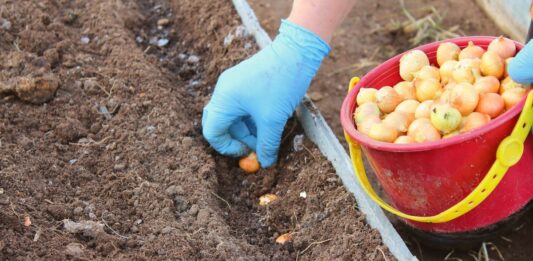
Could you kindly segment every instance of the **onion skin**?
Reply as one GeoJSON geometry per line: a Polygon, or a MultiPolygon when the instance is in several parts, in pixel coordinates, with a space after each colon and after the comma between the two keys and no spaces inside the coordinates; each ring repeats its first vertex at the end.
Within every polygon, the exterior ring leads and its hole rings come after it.
{"type": "Polygon", "coordinates": [[[411,137],[418,143],[428,142],[432,141],[436,141],[441,139],[441,135],[437,129],[431,124],[421,124],[419,127],[414,130],[411,137]]]}
{"type": "Polygon", "coordinates": [[[414,139],[410,136],[406,135],[402,136],[400,136],[393,142],[396,144],[412,144],[416,143],[414,139]]]}
{"type": "Polygon", "coordinates": [[[412,99],[408,99],[410,100],[405,100],[398,105],[395,110],[396,111],[398,111],[406,113],[413,116],[413,118],[415,117],[415,113],[417,108],[420,104],[420,102],[416,100],[412,99]]]}
{"type": "Polygon", "coordinates": [[[421,103],[420,104],[417,108],[415,112],[415,118],[418,119],[425,118],[429,120],[432,107],[434,105],[434,101],[432,100],[428,100],[421,103]]]}
{"type": "Polygon", "coordinates": [[[453,75],[453,71],[455,67],[458,62],[454,60],[450,60],[441,65],[440,69],[439,67],[439,71],[441,78],[441,82],[442,84],[446,84],[450,82],[453,78],[452,75],[453,75]]]}
{"type": "Polygon", "coordinates": [[[392,88],[403,98],[401,99],[405,100],[412,99],[416,99],[415,87],[414,86],[412,82],[407,81],[403,81],[398,83],[392,88]]]}
{"type": "Polygon", "coordinates": [[[395,128],[391,127],[386,124],[382,123],[377,123],[379,124],[374,124],[371,128],[368,135],[370,138],[378,141],[387,142],[391,143],[395,141],[398,136],[398,132],[395,128]]]}
{"type": "Polygon", "coordinates": [[[377,89],[371,88],[361,88],[359,91],[359,92],[356,99],[357,103],[359,106],[365,103],[372,102],[376,103],[376,97],[377,89]]]}
{"type": "Polygon", "coordinates": [[[529,85],[525,85],[518,83],[514,81],[509,77],[506,77],[501,83],[499,93],[502,94],[509,90],[516,88],[520,88],[525,89],[529,88],[529,85]]]}
{"type": "Polygon", "coordinates": [[[429,118],[418,118],[420,119],[415,119],[410,125],[408,129],[407,135],[413,137],[417,129],[421,126],[425,124],[427,124],[431,125],[431,122],[429,118]]]}
{"type": "Polygon", "coordinates": [[[500,88],[500,83],[498,79],[496,77],[492,76],[486,76],[477,79],[474,85],[474,87],[480,94],[489,93],[498,93],[498,92],[500,88]]]}
{"type": "Polygon", "coordinates": [[[479,95],[475,88],[470,84],[464,83],[460,83],[451,89],[448,97],[444,97],[442,101],[448,103],[460,111],[463,116],[465,116],[473,112],[477,106],[479,101],[479,95]]]}
{"type": "Polygon", "coordinates": [[[407,132],[408,127],[410,124],[414,119],[414,115],[410,115],[404,112],[398,111],[394,111],[389,114],[384,118],[382,122],[390,127],[395,128],[399,133],[403,133],[407,132]]]}
{"type": "Polygon", "coordinates": [[[357,130],[365,135],[368,135],[370,131],[371,127],[375,124],[383,122],[382,121],[379,117],[375,116],[369,116],[369,117],[363,120],[362,123],[358,124],[357,125],[357,130]]]}
{"type": "Polygon", "coordinates": [[[424,66],[430,65],[429,60],[427,56],[423,51],[417,50],[412,50],[402,56],[400,60],[400,75],[403,80],[410,81],[414,80],[414,74],[420,70],[424,66]]]}
{"type": "Polygon", "coordinates": [[[476,46],[471,40],[468,44],[468,46],[463,49],[460,53],[459,56],[459,60],[472,59],[477,58],[481,58],[485,51],[482,47],[476,46]]]}
{"type": "Polygon", "coordinates": [[[430,117],[432,125],[438,130],[445,134],[452,132],[458,128],[461,123],[462,117],[461,113],[456,109],[452,107],[448,104],[437,104],[431,111],[431,117],[430,117]]]}
{"type": "Polygon", "coordinates": [[[389,113],[393,111],[399,103],[403,101],[403,99],[393,88],[389,86],[385,86],[378,90],[376,94],[376,101],[378,106],[381,111],[385,113],[389,113]]]}
{"type": "Polygon", "coordinates": [[[492,119],[496,118],[498,116],[503,112],[505,108],[504,99],[499,95],[495,93],[487,93],[485,94],[480,94],[480,97],[478,105],[475,111],[481,113],[489,115],[492,119]]]}
{"type": "Polygon", "coordinates": [[[483,126],[490,122],[490,116],[478,112],[474,112],[467,116],[467,117],[463,118],[462,126],[460,132],[468,132],[483,126]]]}
{"type": "Polygon", "coordinates": [[[381,114],[380,110],[377,104],[369,102],[364,104],[360,106],[355,110],[354,117],[356,124],[360,124],[367,118],[372,117],[376,117],[380,118],[381,114]]]}
{"type": "Polygon", "coordinates": [[[489,51],[485,52],[482,57],[480,67],[481,73],[485,76],[493,76],[499,79],[503,76],[504,70],[504,62],[500,56],[495,52],[489,50],[489,51]]]}
{"type": "Polygon", "coordinates": [[[437,58],[437,62],[441,67],[445,62],[450,61],[457,61],[459,57],[459,54],[461,50],[459,46],[456,44],[451,42],[447,42],[439,45],[436,56],[437,58]]]}
{"type": "Polygon", "coordinates": [[[501,96],[504,102],[506,110],[510,110],[512,108],[522,100],[527,94],[527,90],[523,88],[515,88],[507,91],[502,94],[501,96]]]}
{"type": "Polygon", "coordinates": [[[508,69],[509,64],[514,57],[510,57],[510,58],[505,59],[504,64],[504,73],[503,77],[507,77],[509,76],[508,69]]]}
{"type": "Polygon", "coordinates": [[[425,66],[420,69],[419,71],[414,74],[415,75],[415,79],[425,80],[428,79],[434,79],[438,81],[442,80],[441,79],[439,68],[432,66],[428,65],[430,66],[425,66]]]}
{"type": "Polygon", "coordinates": [[[476,81],[477,78],[481,77],[480,64],[480,59],[466,59],[460,61],[456,64],[452,73],[452,77],[455,82],[460,83],[466,82],[472,84],[476,81]]]}
{"type": "Polygon", "coordinates": [[[499,55],[500,58],[504,60],[511,57],[514,57],[516,53],[516,47],[515,43],[511,40],[502,36],[501,36],[491,41],[487,49],[494,52],[499,55]]]}
{"type": "Polygon", "coordinates": [[[244,157],[239,160],[239,166],[242,170],[248,174],[251,174],[256,172],[260,169],[260,165],[258,159],[257,161],[257,156],[255,152],[251,152],[248,156],[244,157]]]}
{"type": "Polygon", "coordinates": [[[442,85],[441,87],[440,82],[434,79],[429,79],[421,80],[417,79],[414,83],[415,87],[416,95],[417,100],[421,101],[431,100],[436,98],[438,92],[443,90],[442,89],[442,85]]]}

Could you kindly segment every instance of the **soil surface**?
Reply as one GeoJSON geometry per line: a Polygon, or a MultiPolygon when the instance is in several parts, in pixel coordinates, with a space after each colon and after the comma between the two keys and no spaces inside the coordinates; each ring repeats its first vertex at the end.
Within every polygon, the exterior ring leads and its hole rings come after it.
{"type": "MultiPolygon", "coordinates": [[[[352,11],[335,34],[331,42],[332,51],[324,61],[308,92],[340,140],[344,141],[342,129],[338,115],[351,77],[363,75],[380,63],[395,55],[414,46],[410,41],[416,36],[416,32],[406,31],[399,24],[409,21],[399,1],[387,0],[358,0],[352,11]]],[[[459,35],[490,35],[497,36],[503,34],[498,28],[472,0],[431,1],[427,0],[405,0],[405,9],[417,21],[433,13],[433,17],[437,22],[441,18],[440,27],[459,35]],[[432,6],[437,11],[438,17],[433,12],[432,6]]],[[[491,260],[531,260],[533,249],[529,248],[530,236],[533,232],[533,211],[528,211],[512,232],[485,243],[485,247],[491,260]]],[[[484,260],[483,246],[464,251],[438,250],[424,244],[410,235],[404,225],[394,217],[390,216],[393,223],[397,228],[414,255],[421,260],[484,260]]],[[[271,36],[275,36],[281,19],[287,17],[291,9],[292,1],[280,0],[267,1],[261,0],[249,0],[264,28],[271,36]]],[[[433,41],[430,37],[422,40],[419,44],[433,41]]],[[[371,171],[369,164],[365,165],[367,172],[371,171]]],[[[444,35],[445,38],[452,37],[444,35]]]]}
{"type": "Polygon", "coordinates": [[[254,53],[256,48],[252,39],[243,35],[241,23],[228,0],[92,0],[34,0],[22,1],[0,0],[0,156],[0,260],[103,260],[394,260],[377,233],[366,224],[351,194],[345,190],[330,164],[310,141],[304,138],[303,146],[295,150],[293,138],[304,133],[296,121],[290,121],[284,136],[279,164],[273,168],[246,176],[237,166],[237,160],[217,155],[201,137],[201,112],[221,71],[254,53]],[[266,207],[258,206],[258,197],[272,192],[281,198],[278,202],[266,207]],[[294,240],[282,245],[274,243],[282,233],[291,233],[294,240]]]}

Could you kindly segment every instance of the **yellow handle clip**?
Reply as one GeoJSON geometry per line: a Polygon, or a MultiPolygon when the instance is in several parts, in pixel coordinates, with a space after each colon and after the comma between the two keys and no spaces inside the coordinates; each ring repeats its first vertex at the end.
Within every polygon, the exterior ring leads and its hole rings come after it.
{"type": "MultiPolygon", "coordinates": [[[[473,209],[486,199],[498,185],[505,175],[508,169],[519,161],[523,153],[524,147],[524,143],[531,130],[533,122],[533,91],[529,91],[524,107],[512,132],[509,136],[502,140],[497,150],[496,159],[494,163],[485,176],[474,190],[462,200],[443,212],[433,216],[416,216],[407,214],[393,207],[380,198],[371,185],[366,174],[363,164],[361,147],[356,141],[352,140],[345,131],[345,137],[348,143],[350,155],[355,173],[364,191],[379,205],[386,210],[400,217],[415,221],[429,223],[443,223],[457,218],[467,213],[473,209]]],[[[349,91],[359,82],[359,77],[355,77],[350,80],[349,91]]]]}

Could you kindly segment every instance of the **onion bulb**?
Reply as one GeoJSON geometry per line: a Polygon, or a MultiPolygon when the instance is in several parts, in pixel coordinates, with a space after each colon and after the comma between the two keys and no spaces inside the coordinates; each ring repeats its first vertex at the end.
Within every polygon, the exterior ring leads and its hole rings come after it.
{"type": "Polygon", "coordinates": [[[377,89],[371,88],[361,88],[358,93],[356,100],[357,104],[360,105],[370,102],[376,102],[376,97],[377,89]]]}
{"type": "Polygon", "coordinates": [[[398,136],[398,132],[395,128],[383,123],[378,123],[373,125],[370,129],[368,136],[372,139],[379,141],[392,143],[398,136]]]}
{"type": "Polygon", "coordinates": [[[474,85],[474,87],[480,94],[487,93],[497,93],[500,88],[500,83],[498,79],[496,77],[492,76],[486,76],[477,79],[474,85]]]}
{"type": "Polygon", "coordinates": [[[464,132],[465,132],[473,130],[478,128],[490,122],[490,116],[478,112],[474,112],[467,116],[467,117],[463,118],[461,130],[459,131],[464,132]]]}
{"type": "Polygon", "coordinates": [[[369,117],[362,121],[362,123],[358,124],[357,125],[357,130],[362,133],[366,135],[368,135],[370,131],[370,129],[374,124],[381,123],[381,119],[379,117],[375,116],[369,116],[369,117]]]}
{"type": "Polygon", "coordinates": [[[452,77],[455,82],[460,83],[466,82],[467,83],[473,84],[477,78],[481,77],[480,64],[480,59],[466,59],[458,62],[455,66],[452,73],[452,77]]]}
{"type": "Polygon", "coordinates": [[[481,58],[485,51],[482,47],[474,45],[475,44],[471,41],[469,41],[468,46],[463,49],[460,53],[459,56],[459,60],[481,58]]]}
{"type": "Polygon", "coordinates": [[[447,134],[442,137],[443,139],[448,138],[455,136],[456,136],[461,133],[459,132],[461,131],[456,130],[456,131],[451,132],[447,134]]]}
{"type": "Polygon", "coordinates": [[[458,60],[460,51],[461,51],[460,47],[456,44],[451,42],[447,42],[439,45],[436,56],[437,56],[437,62],[441,67],[445,62],[450,61],[458,60]]]}
{"type": "Polygon", "coordinates": [[[435,96],[436,98],[438,92],[442,90],[442,85],[441,87],[440,82],[434,79],[428,79],[422,80],[416,79],[414,83],[415,87],[417,101],[418,100],[422,102],[423,101],[435,99],[435,96]]]}
{"type": "Polygon", "coordinates": [[[427,142],[440,140],[441,139],[441,135],[437,129],[431,124],[421,124],[419,127],[414,130],[411,136],[417,143],[427,142]]]}
{"type": "Polygon", "coordinates": [[[529,88],[529,85],[525,85],[518,83],[514,81],[509,77],[506,77],[501,83],[499,93],[502,94],[511,89],[517,88],[521,88],[526,89],[524,88],[529,88]]]}
{"type": "Polygon", "coordinates": [[[403,81],[398,83],[392,88],[403,98],[401,99],[405,100],[410,99],[416,99],[415,88],[412,82],[407,81],[403,81]]]}
{"type": "Polygon", "coordinates": [[[402,136],[400,136],[393,142],[396,144],[412,144],[416,143],[414,139],[410,136],[406,135],[402,136]]]}
{"type": "Polygon", "coordinates": [[[278,201],[279,199],[279,197],[277,195],[273,194],[265,194],[259,198],[259,205],[263,206],[267,206],[278,201]]]}
{"type": "Polygon", "coordinates": [[[415,112],[415,117],[416,119],[425,118],[429,120],[432,107],[434,105],[434,101],[432,100],[428,100],[421,103],[420,104],[417,108],[415,112]]]}
{"type": "Polygon", "coordinates": [[[481,113],[489,115],[492,119],[496,118],[498,116],[503,112],[504,108],[504,100],[499,94],[493,93],[487,93],[483,94],[480,94],[480,99],[475,111],[481,113]]]}
{"type": "Polygon", "coordinates": [[[369,102],[364,104],[360,106],[355,110],[354,117],[356,124],[360,124],[367,118],[373,117],[377,117],[379,118],[381,114],[380,110],[376,103],[369,102]]]}
{"type": "Polygon", "coordinates": [[[417,50],[412,50],[402,56],[400,60],[400,74],[401,78],[407,81],[412,81],[414,78],[414,73],[418,72],[421,68],[430,64],[427,55],[423,51],[417,50]]]}
{"type": "Polygon", "coordinates": [[[515,88],[507,91],[502,94],[501,96],[504,101],[505,107],[508,110],[515,106],[516,104],[520,102],[527,93],[527,90],[523,88],[515,88]]]}
{"type": "Polygon", "coordinates": [[[481,73],[485,76],[493,76],[497,78],[501,78],[503,76],[504,70],[504,60],[495,52],[489,50],[489,51],[485,52],[482,57],[480,67],[481,73]]]}
{"type": "Polygon", "coordinates": [[[504,64],[504,73],[503,77],[507,77],[509,76],[508,69],[509,64],[514,57],[510,57],[510,58],[505,59],[504,64]]]}
{"type": "Polygon", "coordinates": [[[403,101],[402,97],[391,87],[390,86],[386,86],[379,89],[376,94],[376,102],[380,110],[384,112],[384,113],[388,113],[392,112],[401,101],[403,101]]]}
{"type": "Polygon", "coordinates": [[[406,113],[414,118],[417,107],[420,105],[420,102],[416,100],[412,99],[408,99],[410,100],[405,100],[398,105],[395,110],[396,111],[398,111],[406,113]]]}
{"type": "Polygon", "coordinates": [[[425,80],[426,79],[434,79],[438,81],[441,79],[439,69],[433,66],[428,65],[423,67],[417,72],[413,75],[415,75],[415,79],[425,80]]]}
{"type": "Polygon", "coordinates": [[[394,111],[387,115],[382,122],[390,127],[391,127],[395,128],[398,132],[403,133],[407,132],[408,127],[414,119],[414,115],[410,115],[404,112],[398,111],[394,111]]]}
{"type": "Polygon", "coordinates": [[[460,111],[463,116],[465,116],[473,112],[477,106],[479,101],[479,95],[475,88],[471,84],[465,83],[460,83],[455,86],[450,90],[450,94],[443,98],[441,101],[448,103],[460,111]]]}
{"type": "Polygon", "coordinates": [[[414,137],[414,134],[419,127],[425,124],[427,124],[431,125],[431,122],[429,118],[418,118],[420,119],[415,119],[410,125],[408,129],[407,135],[413,137],[414,137]]]}
{"type": "Polygon", "coordinates": [[[251,152],[248,156],[244,157],[239,160],[239,166],[242,170],[248,174],[251,174],[256,172],[260,169],[260,165],[255,152],[251,152]]]}
{"type": "Polygon", "coordinates": [[[511,40],[502,36],[501,36],[496,39],[494,39],[489,45],[487,50],[492,51],[498,54],[500,58],[504,60],[510,57],[513,57],[516,53],[516,47],[515,43],[511,40]]]}
{"type": "Polygon", "coordinates": [[[276,238],[275,242],[282,245],[292,240],[293,238],[293,234],[289,232],[281,235],[276,238]]]}
{"type": "Polygon", "coordinates": [[[461,113],[459,111],[448,104],[439,104],[435,105],[431,111],[431,122],[435,128],[445,134],[449,133],[457,129],[461,123],[462,117],[461,113]]]}
{"type": "Polygon", "coordinates": [[[458,62],[454,60],[451,60],[446,62],[440,66],[439,71],[442,83],[445,84],[449,83],[452,78],[453,71],[455,67],[458,62]]]}

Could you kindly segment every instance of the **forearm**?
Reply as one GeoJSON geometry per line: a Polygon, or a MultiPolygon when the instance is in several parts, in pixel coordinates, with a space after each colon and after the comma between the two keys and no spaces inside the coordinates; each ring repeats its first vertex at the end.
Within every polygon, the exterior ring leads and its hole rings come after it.
{"type": "Polygon", "coordinates": [[[319,36],[325,41],[329,43],[333,34],[336,29],[342,22],[348,14],[355,3],[355,0],[294,0],[292,10],[287,20],[297,24],[313,32],[319,36]]]}

